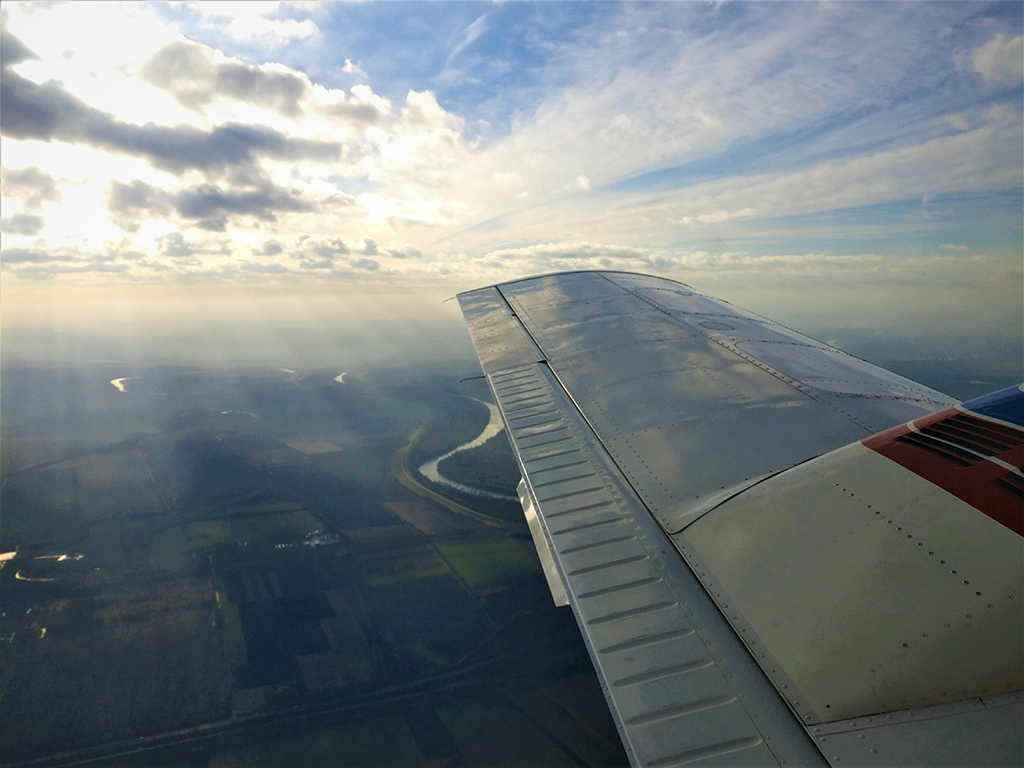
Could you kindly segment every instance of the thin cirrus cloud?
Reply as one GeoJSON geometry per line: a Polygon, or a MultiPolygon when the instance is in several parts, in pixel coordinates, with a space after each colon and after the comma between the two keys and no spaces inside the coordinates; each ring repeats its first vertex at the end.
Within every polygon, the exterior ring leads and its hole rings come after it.
{"type": "MultiPolygon", "coordinates": [[[[133,8],[117,31],[143,24],[149,45],[123,49],[102,31],[50,41],[72,8],[11,9],[5,21],[2,96],[4,275],[84,279],[90,270],[152,280],[340,280],[490,282],[531,271],[596,267],[652,270],[678,277],[747,272],[896,275],[932,262],[941,273],[1004,269],[1018,252],[1022,162],[1020,21],[1001,4],[647,5],[556,6],[511,4],[459,6],[440,19],[430,7],[346,6],[184,3],[133,8]],[[153,105],[151,118],[111,95],[129,87],[153,105]],[[890,206],[886,217],[865,224],[864,208],[890,206]],[[432,28],[440,33],[416,46],[413,36],[432,28]],[[968,217],[984,199],[985,225],[968,217]]],[[[108,26],[119,10],[102,8],[108,26]]]]}

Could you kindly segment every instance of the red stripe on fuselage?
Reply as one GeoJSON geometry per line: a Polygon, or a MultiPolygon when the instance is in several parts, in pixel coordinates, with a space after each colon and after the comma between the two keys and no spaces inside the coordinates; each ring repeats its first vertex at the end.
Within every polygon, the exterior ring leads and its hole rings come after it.
{"type": "MultiPolygon", "coordinates": [[[[953,445],[935,442],[910,433],[950,420],[962,413],[958,409],[950,408],[913,421],[914,430],[905,424],[882,432],[860,441],[867,447],[897,463],[974,507],[1019,535],[1024,536],[1024,500],[1007,487],[1020,484],[1008,479],[1013,473],[1003,465],[979,456],[973,457],[953,445]]],[[[996,454],[992,457],[1019,469],[1024,465],[1024,430],[998,424],[997,428],[1003,433],[1017,438],[1018,444],[996,454]]]]}

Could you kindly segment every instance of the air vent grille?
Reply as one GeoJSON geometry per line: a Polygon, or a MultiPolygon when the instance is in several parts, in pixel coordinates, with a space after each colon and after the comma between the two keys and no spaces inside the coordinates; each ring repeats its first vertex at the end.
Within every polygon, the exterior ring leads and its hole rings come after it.
{"type": "Polygon", "coordinates": [[[1014,473],[1009,473],[997,479],[995,483],[1017,497],[1024,500],[1024,478],[1014,473]]]}
{"type": "Polygon", "coordinates": [[[996,423],[987,421],[962,413],[958,413],[943,420],[896,438],[898,442],[911,445],[943,458],[961,467],[968,467],[988,457],[996,456],[1024,444],[1024,438],[1019,430],[996,423]]]}
{"type": "Polygon", "coordinates": [[[943,439],[952,441],[983,455],[997,455],[1020,445],[1024,444],[1024,437],[1018,430],[996,423],[986,421],[963,413],[959,413],[951,417],[923,429],[922,432],[943,439]]]}
{"type": "Polygon", "coordinates": [[[984,459],[975,454],[964,450],[955,445],[919,432],[912,432],[895,438],[896,442],[914,446],[962,467],[968,467],[984,459]]]}

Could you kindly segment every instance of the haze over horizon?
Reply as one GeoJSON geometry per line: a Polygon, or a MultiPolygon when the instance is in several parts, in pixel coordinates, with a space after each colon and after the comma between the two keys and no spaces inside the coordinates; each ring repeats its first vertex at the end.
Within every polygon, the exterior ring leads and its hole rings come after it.
{"type": "Polygon", "coordinates": [[[960,352],[981,340],[1020,348],[1022,317],[1022,7],[1021,3],[654,3],[353,3],[170,3],[3,4],[3,276],[7,347],[16,351],[20,330],[52,325],[59,314],[102,325],[105,307],[120,306],[119,325],[170,329],[211,317],[242,328],[245,313],[313,320],[302,297],[316,293],[384,319],[390,311],[356,297],[390,295],[405,324],[455,329],[459,316],[439,298],[484,284],[561,269],[622,269],[672,277],[831,341],[839,328],[911,338],[957,337],[960,352]],[[246,305],[236,317],[223,308],[246,305]]]}

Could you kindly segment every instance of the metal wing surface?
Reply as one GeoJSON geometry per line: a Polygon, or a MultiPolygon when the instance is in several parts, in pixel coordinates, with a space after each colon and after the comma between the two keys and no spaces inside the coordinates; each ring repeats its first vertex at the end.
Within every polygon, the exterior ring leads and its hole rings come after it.
{"type": "Polygon", "coordinates": [[[554,599],[574,610],[631,761],[636,765],[1016,764],[1023,750],[1024,620],[1021,610],[1024,430],[995,405],[970,411],[942,394],[674,281],[625,273],[584,271],[531,278],[460,294],[460,304],[520,466],[520,496],[554,599]],[[951,471],[938,464],[941,452],[962,454],[951,471]]]}

